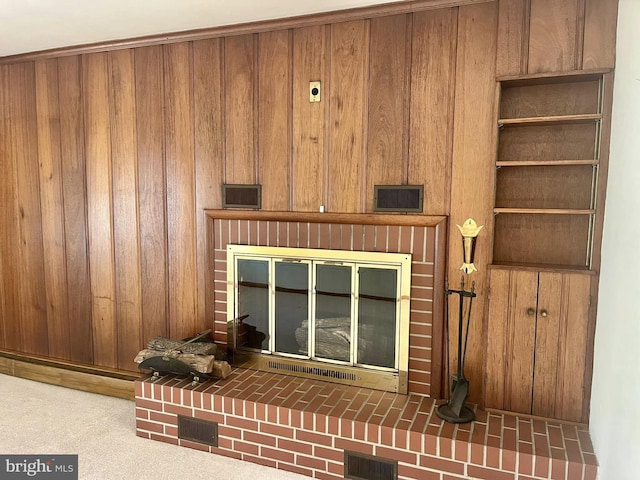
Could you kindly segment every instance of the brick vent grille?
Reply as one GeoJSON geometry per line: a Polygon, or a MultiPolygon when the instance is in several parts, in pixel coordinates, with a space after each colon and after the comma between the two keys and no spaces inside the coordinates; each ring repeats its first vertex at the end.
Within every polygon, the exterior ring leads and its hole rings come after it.
{"type": "Polygon", "coordinates": [[[382,459],[352,452],[345,451],[345,478],[353,480],[397,480],[397,471],[398,465],[397,461],[382,459]]]}
{"type": "Polygon", "coordinates": [[[218,446],[218,425],[216,422],[212,422],[179,415],[178,418],[178,438],[216,447],[218,446]]]}

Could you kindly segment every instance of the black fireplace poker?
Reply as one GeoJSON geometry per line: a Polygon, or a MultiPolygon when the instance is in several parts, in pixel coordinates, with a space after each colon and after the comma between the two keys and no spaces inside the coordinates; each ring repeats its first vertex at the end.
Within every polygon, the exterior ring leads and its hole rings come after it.
{"type": "Polygon", "coordinates": [[[448,390],[449,397],[447,403],[440,405],[436,410],[438,417],[450,423],[468,423],[475,420],[475,412],[465,405],[469,390],[469,383],[464,374],[464,369],[467,347],[472,304],[473,300],[476,296],[475,289],[475,282],[472,283],[470,291],[465,290],[464,276],[461,278],[460,290],[452,290],[447,287],[445,290],[447,296],[445,322],[445,326],[447,334],[447,365],[449,365],[449,311],[448,304],[450,295],[458,295],[459,301],[458,342],[457,371],[454,378],[453,390],[448,390]],[[465,318],[464,309],[465,303],[468,303],[465,326],[465,318]],[[464,341],[463,340],[463,330],[465,330],[464,341]]]}

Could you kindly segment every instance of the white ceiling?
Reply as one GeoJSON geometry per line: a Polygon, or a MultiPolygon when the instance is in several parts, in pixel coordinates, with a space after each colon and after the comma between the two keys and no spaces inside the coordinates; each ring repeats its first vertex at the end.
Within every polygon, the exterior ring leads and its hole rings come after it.
{"type": "Polygon", "coordinates": [[[358,7],[369,5],[395,2],[404,0],[0,0],[0,57],[61,47],[165,33],[293,16],[358,7]]]}

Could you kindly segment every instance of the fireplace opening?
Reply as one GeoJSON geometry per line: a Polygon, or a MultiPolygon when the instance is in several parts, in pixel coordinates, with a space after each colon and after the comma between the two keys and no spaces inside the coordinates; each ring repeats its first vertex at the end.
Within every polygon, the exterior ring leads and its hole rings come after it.
{"type": "Polygon", "coordinates": [[[227,245],[227,287],[229,330],[234,363],[259,369],[284,372],[309,377],[324,377],[328,380],[359,385],[405,393],[407,384],[410,282],[411,274],[411,255],[407,254],[235,245],[227,245]]]}

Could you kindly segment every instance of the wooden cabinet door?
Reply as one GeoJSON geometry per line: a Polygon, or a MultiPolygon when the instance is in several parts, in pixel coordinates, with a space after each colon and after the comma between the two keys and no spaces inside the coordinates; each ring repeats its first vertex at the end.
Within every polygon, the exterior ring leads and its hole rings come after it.
{"type": "Polygon", "coordinates": [[[537,415],[579,422],[584,421],[583,414],[585,400],[584,396],[589,310],[589,303],[591,275],[575,273],[556,273],[540,272],[539,276],[536,338],[535,349],[532,414],[537,415]]]}
{"type": "Polygon", "coordinates": [[[585,421],[583,413],[585,403],[584,386],[587,348],[590,284],[592,276],[588,274],[523,271],[508,269],[491,269],[490,274],[490,294],[488,316],[487,362],[485,384],[485,407],[580,422],[585,421]]]}
{"type": "Polygon", "coordinates": [[[485,403],[487,407],[522,413],[531,413],[533,382],[536,319],[535,315],[538,284],[538,272],[503,269],[491,269],[490,274],[490,289],[486,377],[485,388],[485,403]]]}

